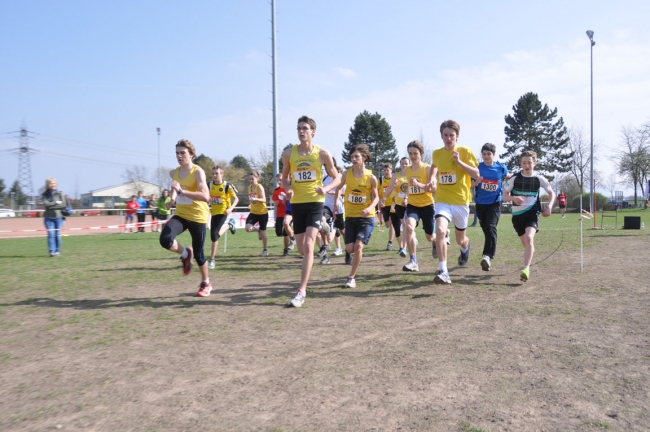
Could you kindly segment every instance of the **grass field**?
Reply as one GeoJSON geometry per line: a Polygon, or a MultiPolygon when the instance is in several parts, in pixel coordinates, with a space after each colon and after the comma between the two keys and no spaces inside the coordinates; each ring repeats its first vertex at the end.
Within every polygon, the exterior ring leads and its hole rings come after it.
{"type": "MultiPolygon", "coordinates": [[[[375,230],[360,267],[355,290],[342,288],[349,269],[338,256],[326,267],[315,262],[304,308],[283,309],[297,287],[301,262],[294,249],[292,257],[281,258],[281,239],[269,238],[270,258],[259,257],[262,248],[255,234],[229,235],[227,253],[220,244],[217,269],[211,273],[214,293],[206,299],[193,297],[200,279],[196,270],[187,278],[182,277],[177,256],[159,247],[157,233],[64,237],[61,257],[49,258],[45,238],[0,240],[0,429],[5,430],[332,430],[647,430],[650,423],[648,304],[650,230],[588,230],[589,220],[584,224],[585,274],[580,272],[578,215],[572,214],[563,219],[556,215],[542,219],[529,283],[523,284],[517,278],[523,252],[507,215],[501,219],[495,271],[486,273],[478,267],[483,238],[480,228],[468,228],[473,251],[467,268],[449,267],[454,285],[439,288],[431,283],[437,267],[420,230],[420,273],[401,273],[405,259],[384,250],[388,232],[375,230]]],[[[650,211],[620,213],[619,227],[623,216],[639,215],[650,228],[650,211]]],[[[458,247],[452,246],[449,263],[455,262],[458,247]]],[[[181,235],[180,243],[189,243],[187,234],[181,235]]]]}

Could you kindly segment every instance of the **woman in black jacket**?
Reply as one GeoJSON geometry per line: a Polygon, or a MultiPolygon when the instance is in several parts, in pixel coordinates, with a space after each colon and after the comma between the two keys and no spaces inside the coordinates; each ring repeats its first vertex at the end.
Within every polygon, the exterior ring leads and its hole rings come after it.
{"type": "Polygon", "coordinates": [[[57,181],[53,178],[46,179],[46,189],[42,196],[43,203],[45,208],[44,221],[48,236],[48,241],[49,253],[51,257],[58,256],[60,252],[61,238],[61,230],[63,223],[63,217],[62,210],[67,207],[67,201],[65,195],[61,192],[57,190],[57,181]]]}

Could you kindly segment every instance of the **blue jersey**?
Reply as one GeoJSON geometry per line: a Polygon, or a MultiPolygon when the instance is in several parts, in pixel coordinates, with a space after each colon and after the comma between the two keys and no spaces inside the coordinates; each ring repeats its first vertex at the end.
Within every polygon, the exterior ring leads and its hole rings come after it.
{"type": "Polygon", "coordinates": [[[145,211],[144,209],[148,207],[148,203],[146,199],[144,198],[139,198],[140,197],[136,198],[136,200],[138,203],[141,209],[137,210],[137,213],[144,213],[145,211]]]}
{"type": "Polygon", "coordinates": [[[478,183],[475,201],[478,204],[491,204],[502,201],[502,180],[508,173],[508,168],[500,162],[494,162],[492,166],[488,166],[482,161],[478,166],[480,174],[483,179],[481,183],[478,183]]]}

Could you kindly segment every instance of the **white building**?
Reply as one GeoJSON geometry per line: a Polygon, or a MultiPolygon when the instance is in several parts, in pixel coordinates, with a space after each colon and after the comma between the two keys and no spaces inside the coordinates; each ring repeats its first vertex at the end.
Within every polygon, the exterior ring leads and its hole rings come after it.
{"type": "Polygon", "coordinates": [[[112,186],[94,190],[81,195],[80,199],[82,208],[106,208],[123,207],[125,202],[129,200],[132,195],[137,195],[138,191],[142,191],[145,197],[149,197],[152,194],[160,195],[161,188],[156,184],[145,181],[135,181],[125,183],[121,185],[112,186]]]}

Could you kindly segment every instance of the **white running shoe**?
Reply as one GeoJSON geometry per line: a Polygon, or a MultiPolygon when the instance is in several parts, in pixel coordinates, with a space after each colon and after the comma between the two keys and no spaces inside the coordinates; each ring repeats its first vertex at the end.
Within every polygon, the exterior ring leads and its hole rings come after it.
{"type": "Polygon", "coordinates": [[[484,255],[482,259],[480,264],[481,266],[483,271],[490,271],[491,267],[491,263],[490,258],[489,256],[484,255]]]}
{"type": "Polygon", "coordinates": [[[348,276],[347,281],[345,287],[348,288],[356,288],[356,283],[355,278],[349,277],[348,276]]]}
{"type": "Polygon", "coordinates": [[[414,261],[409,261],[408,263],[403,266],[403,271],[418,272],[419,272],[419,270],[418,263],[414,261]]]}
{"type": "Polygon", "coordinates": [[[317,254],[318,257],[322,257],[326,254],[327,248],[324,244],[317,253],[317,254]]]}
{"type": "Polygon", "coordinates": [[[448,245],[452,244],[450,242],[450,230],[447,230],[447,232],[445,238],[447,245],[448,245]]]}
{"type": "Polygon", "coordinates": [[[305,295],[300,292],[298,292],[294,298],[286,305],[290,307],[295,307],[297,308],[302,306],[305,300],[305,295]]]}
{"type": "Polygon", "coordinates": [[[212,270],[213,269],[214,269],[216,265],[216,261],[214,259],[210,259],[209,262],[208,269],[212,270]]]}
{"type": "Polygon", "coordinates": [[[261,254],[262,257],[267,257],[268,255],[268,250],[264,249],[261,254]]]}
{"type": "Polygon", "coordinates": [[[407,250],[404,248],[400,248],[399,253],[400,256],[402,257],[406,257],[407,255],[407,250]]]}
{"type": "Polygon", "coordinates": [[[289,250],[293,250],[295,246],[296,242],[295,238],[293,239],[290,238],[290,241],[288,247],[289,250]]]}
{"type": "Polygon", "coordinates": [[[322,257],[321,261],[320,259],[320,264],[329,264],[330,262],[329,258],[327,253],[325,253],[322,257]]]}
{"type": "Polygon", "coordinates": [[[440,270],[434,279],[434,284],[450,284],[452,283],[449,275],[448,272],[444,272],[440,270]]]}
{"type": "Polygon", "coordinates": [[[393,249],[392,241],[391,243],[390,240],[387,244],[386,249],[386,251],[392,251],[393,249]]]}
{"type": "Polygon", "coordinates": [[[337,248],[333,253],[334,256],[340,256],[344,253],[343,252],[341,248],[337,248]]]}

